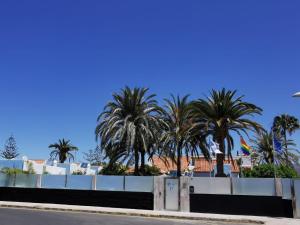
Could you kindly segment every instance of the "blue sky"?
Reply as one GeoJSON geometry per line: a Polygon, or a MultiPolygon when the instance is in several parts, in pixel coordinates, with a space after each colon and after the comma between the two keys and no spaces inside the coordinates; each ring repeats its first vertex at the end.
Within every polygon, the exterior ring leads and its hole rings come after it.
{"type": "MultiPolygon", "coordinates": [[[[291,98],[292,93],[300,90],[300,1],[195,1],[120,1],[79,1],[74,0],[32,1],[0,1],[0,147],[12,132],[17,140],[21,153],[33,158],[47,158],[49,154],[48,145],[63,137],[70,139],[83,152],[95,146],[94,130],[97,116],[111,98],[111,94],[126,85],[132,86],[145,86],[158,95],[156,99],[160,101],[171,93],[184,95],[190,93],[192,98],[202,97],[212,88],[238,89],[239,94],[245,94],[245,100],[255,103],[264,109],[264,115],[255,119],[270,128],[274,116],[281,113],[288,113],[300,117],[300,99],[291,98]]],[[[293,136],[300,145],[300,131],[293,136]]]]}

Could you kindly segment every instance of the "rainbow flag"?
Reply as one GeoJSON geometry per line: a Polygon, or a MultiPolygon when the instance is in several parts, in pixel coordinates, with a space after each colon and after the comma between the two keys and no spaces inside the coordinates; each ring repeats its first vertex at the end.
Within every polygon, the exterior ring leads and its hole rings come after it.
{"type": "Polygon", "coordinates": [[[251,154],[251,150],[250,146],[248,146],[244,139],[241,137],[240,142],[241,140],[241,150],[244,155],[249,156],[251,154]]]}

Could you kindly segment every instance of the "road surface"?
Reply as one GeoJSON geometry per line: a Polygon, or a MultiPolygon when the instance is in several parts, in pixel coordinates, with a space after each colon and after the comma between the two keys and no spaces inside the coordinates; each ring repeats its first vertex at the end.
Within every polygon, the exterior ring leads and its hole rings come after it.
{"type": "MultiPolygon", "coordinates": [[[[200,221],[178,220],[170,219],[152,218],[148,218],[128,216],[109,215],[99,214],[68,212],[45,211],[24,209],[4,208],[0,208],[0,224],[3,225],[235,225],[232,223],[210,222],[200,221]]],[[[236,225],[252,225],[248,223],[247,224],[234,224],[236,225]]]]}

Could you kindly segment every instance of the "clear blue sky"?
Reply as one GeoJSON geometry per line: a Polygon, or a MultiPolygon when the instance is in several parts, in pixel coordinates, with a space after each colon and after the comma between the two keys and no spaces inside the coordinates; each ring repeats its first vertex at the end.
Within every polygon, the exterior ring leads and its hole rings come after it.
{"type": "MultiPolygon", "coordinates": [[[[49,153],[48,145],[63,137],[68,138],[83,151],[95,146],[94,130],[97,116],[111,98],[111,94],[126,85],[132,86],[145,86],[158,95],[159,102],[170,94],[191,94],[192,98],[201,97],[211,89],[224,87],[237,90],[246,96],[245,100],[255,103],[264,109],[264,114],[256,119],[267,127],[271,125],[273,117],[280,113],[288,113],[300,117],[300,99],[291,98],[292,93],[300,90],[300,2],[295,0],[285,1],[253,1],[173,1],[131,1],[97,1],[55,0],[49,1],[12,0],[0,1],[0,147],[12,132],[16,137],[21,153],[33,158],[47,158],[49,153]]],[[[300,145],[300,131],[293,136],[300,145]]]]}

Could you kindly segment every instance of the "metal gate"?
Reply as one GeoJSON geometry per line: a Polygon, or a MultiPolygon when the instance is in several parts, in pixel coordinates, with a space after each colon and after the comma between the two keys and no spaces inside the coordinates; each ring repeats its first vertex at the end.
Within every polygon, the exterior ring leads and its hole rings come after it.
{"type": "Polygon", "coordinates": [[[165,209],[167,210],[174,211],[178,211],[179,209],[179,179],[175,178],[166,178],[165,181],[165,209]]]}

